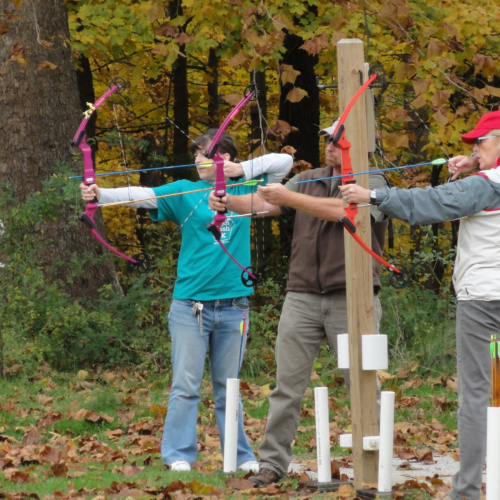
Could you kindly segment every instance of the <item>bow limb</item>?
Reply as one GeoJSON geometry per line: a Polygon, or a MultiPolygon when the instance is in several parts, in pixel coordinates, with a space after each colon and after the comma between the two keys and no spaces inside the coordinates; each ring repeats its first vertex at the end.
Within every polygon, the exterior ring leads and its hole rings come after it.
{"type": "MultiPolygon", "coordinates": [[[[224,170],[224,161],[219,152],[219,140],[233,119],[239,112],[254,96],[251,90],[232,110],[219,128],[213,139],[208,152],[207,157],[215,162],[216,166],[216,176],[214,190],[215,196],[221,198],[225,196],[227,191],[227,187],[224,170]]],[[[245,286],[252,286],[258,282],[257,277],[253,274],[233,257],[222,242],[222,226],[226,220],[226,211],[222,212],[217,212],[211,223],[207,224],[207,230],[211,232],[222,249],[234,263],[242,269],[242,281],[245,286]]]]}
{"type": "Polygon", "coordinates": [[[123,258],[134,264],[137,264],[137,261],[126,255],[122,253],[110,245],[100,236],[95,227],[94,214],[98,209],[98,205],[94,202],[90,202],[86,205],[84,214],[79,215],[79,219],[84,223],[89,230],[92,235],[102,244],[112,252],[118,256],[123,258]]]}

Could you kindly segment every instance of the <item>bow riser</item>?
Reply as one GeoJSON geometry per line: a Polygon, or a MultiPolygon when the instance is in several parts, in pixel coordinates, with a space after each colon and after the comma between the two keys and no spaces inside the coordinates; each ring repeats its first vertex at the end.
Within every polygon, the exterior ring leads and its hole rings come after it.
{"type": "Polygon", "coordinates": [[[86,143],[85,136],[83,136],[78,147],[82,152],[84,161],[83,178],[83,183],[88,186],[89,186],[95,183],[95,172],[93,167],[92,152],[91,147],[86,143]]]}

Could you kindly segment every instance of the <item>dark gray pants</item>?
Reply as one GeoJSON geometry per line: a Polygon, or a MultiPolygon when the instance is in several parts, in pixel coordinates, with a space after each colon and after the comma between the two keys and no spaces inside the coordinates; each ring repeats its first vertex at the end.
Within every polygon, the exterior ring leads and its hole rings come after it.
{"type": "MultiPolygon", "coordinates": [[[[281,476],[285,475],[292,458],[292,443],[295,437],[299,421],[302,398],[310,378],[314,360],[322,343],[327,339],[336,353],[338,334],[347,333],[347,305],[345,292],[341,291],[323,295],[304,293],[289,292],[286,297],[278,329],[276,349],[277,375],[277,385],[269,397],[270,406],[264,440],[259,449],[260,466],[274,471],[281,476]]],[[[378,327],[382,313],[379,299],[375,295],[374,300],[375,333],[378,333],[378,327]]],[[[349,387],[348,370],[342,370],[347,386],[349,387]]]]}
{"type": "Polygon", "coordinates": [[[491,361],[489,348],[491,335],[500,333],[500,301],[458,301],[456,332],[459,406],[458,413],[458,424],[460,455],[460,470],[453,478],[453,487],[449,495],[455,500],[479,500],[482,481],[482,474],[486,451],[486,434],[487,408],[490,402],[491,380],[491,361]]]}

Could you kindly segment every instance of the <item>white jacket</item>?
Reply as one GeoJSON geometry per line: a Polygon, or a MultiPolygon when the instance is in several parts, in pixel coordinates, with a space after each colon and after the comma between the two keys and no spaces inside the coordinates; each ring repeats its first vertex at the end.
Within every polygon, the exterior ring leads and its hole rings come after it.
{"type": "MultiPolygon", "coordinates": [[[[453,280],[458,300],[482,300],[487,301],[500,300],[500,208],[483,209],[475,214],[461,219],[456,258],[453,280]]],[[[476,174],[496,183],[500,183],[500,168],[489,170],[476,174]]]]}

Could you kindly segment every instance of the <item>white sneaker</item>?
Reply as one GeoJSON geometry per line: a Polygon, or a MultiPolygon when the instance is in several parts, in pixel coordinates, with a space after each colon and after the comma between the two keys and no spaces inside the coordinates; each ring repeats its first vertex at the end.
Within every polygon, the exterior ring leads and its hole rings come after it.
{"type": "Polygon", "coordinates": [[[188,462],[181,460],[177,461],[174,461],[174,462],[170,464],[170,470],[175,471],[190,471],[191,467],[188,462]]]}
{"type": "Polygon", "coordinates": [[[256,460],[252,460],[244,463],[237,468],[246,472],[248,472],[253,471],[256,475],[259,471],[259,464],[256,460]]]}

